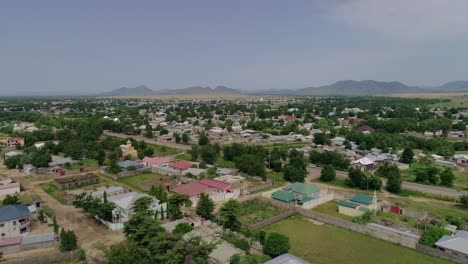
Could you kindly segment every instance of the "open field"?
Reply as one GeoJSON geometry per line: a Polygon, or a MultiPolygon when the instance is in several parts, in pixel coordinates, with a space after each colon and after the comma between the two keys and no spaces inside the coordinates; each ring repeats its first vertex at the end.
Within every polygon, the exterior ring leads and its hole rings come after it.
{"type": "Polygon", "coordinates": [[[302,216],[294,216],[269,226],[263,229],[267,232],[277,232],[288,236],[290,240],[291,246],[290,253],[298,256],[312,263],[324,264],[345,263],[349,263],[372,264],[376,263],[383,264],[421,264],[432,263],[434,264],[451,263],[451,262],[436,258],[384,241],[347,230],[328,225],[317,225],[302,216]]]}
{"type": "Polygon", "coordinates": [[[177,149],[165,146],[152,144],[148,144],[148,147],[152,148],[154,151],[154,156],[161,156],[172,155],[180,153],[181,151],[177,149]]]}
{"type": "Polygon", "coordinates": [[[149,172],[143,172],[143,173],[128,177],[121,178],[116,181],[117,183],[121,183],[127,187],[128,187],[134,190],[142,192],[146,191],[140,187],[139,184],[143,182],[150,181],[157,181],[162,179],[166,177],[162,175],[157,173],[149,172]]]}
{"type": "Polygon", "coordinates": [[[349,221],[351,221],[353,217],[341,214],[338,212],[338,208],[337,201],[333,200],[328,202],[327,202],[320,205],[312,209],[314,211],[315,211],[329,215],[335,217],[343,219],[349,221]]]}
{"type": "MultiPolygon", "coordinates": [[[[435,186],[449,188],[451,188],[459,190],[468,190],[468,172],[464,171],[453,171],[453,172],[455,176],[454,186],[452,187],[443,186],[439,185],[432,185],[435,186]]],[[[416,181],[416,171],[419,169],[426,167],[427,165],[422,164],[418,163],[413,163],[410,168],[402,171],[402,176],[404,180],[405,181],[418,183],[416,181]]],[[[445,169],[445,167],[440,165],[435,164],[431,164],[432,167],[436,167],[441,171],[445,169]]],[[[424,184],[431,185],[430,183],[426,183],[424,184]]]]}
{"type": "Polygon", "coordinates": [[[224,158],[219,157],[218,158],[214,165],[219,168],[235,168],[236,166],[236,165],[233,161],[229,161],[222,159],[224,158]]]}
{"type": "Polygon", "coordinates": [[[64,197],[64,193],[52,182],[48,182],[46,183],[41,183],[40,186],[43,190],[55,199],[62,204],[67,204],[67,200],[64,197]]]}
{"type": "Polygon", "coordinates": [[[191,161],[191,156],[190,154],[182,153],[175,156],[176,160],[182,160],[191,161]]]}
{"type": "Polygon", "coordinates": [[[456,217],[460,217],[468,221],[468,210],[460,207],[454,204],[441,201],[431,200],[423,201],[425,200],[419,201],[412,201],[414,200],[398,197],[388,197],[387,200],[403,208],[406,208],[412,210],[422,210],[427,211],[439,217],[444,218],[449,215],[456,217]]]}
{"type": "Polygon", "coordinates": [[[468,93],[426,93],[422,94],[389,94],[384,96],[406,98],[410,98],[433,99],[441,99],[441,102],[433,105],[435,107],[440,107],[438,106],[451,108],[452,107],[468,107],[468,93]],[[451,101],[446,102],[445,103],[444,99],[448,99],[451,101]]]}
{"type": "Polygon", "coordinates": [[[245,202],[241,203],[241,208],[238,214],[238,220],[245,224],[254,224],[261,221],[268,219],[285,211],[283,209],[279,208],[263,201],[257,200],[250,200],[245,202]]]}

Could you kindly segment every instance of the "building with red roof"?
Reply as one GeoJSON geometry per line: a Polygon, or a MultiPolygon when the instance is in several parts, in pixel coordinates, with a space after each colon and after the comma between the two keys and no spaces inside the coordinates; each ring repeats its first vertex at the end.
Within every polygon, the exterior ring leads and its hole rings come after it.
{"type": "Polygon", "coordinates": [[[192,167],[192,163],[184,160],[181,160],[170,164],[169,167],[180,171],[185,170],[192,167]]]}
{"type": "Polygon", "coordinates": [[[11,137],[9,138],[8,138],[5,144],[5,146],[6,148],[13,149],[17,148],[17,146],[24,146],[25,142],[24,143],[24,138],[20,137],[11,137]]]}
{"type": "Polygon", "coordinates": [[[288,121],[292,121],[296,120],[296,117],[293,115],[287,115],[286,117],[285,115],[285,120],[288,121]]]}
{"type": "Polygon", "coordinates": [[[363,119],[364,118],[355,118],[353,119],[352,120],[353,124],[357,124],[367,120],[363,119]]]}
{"type": "Polygon", "coordinates": [[[234,188],[229,184],[224,182],[211,179],[203,179],[199,181],[193,181],[185,184],[181,184],[176,186],[172,188],[172,192],[188,196],[192,202],[192,206],[196,206],[200,198],[200,195],[203,193],[207,194],[214,202],[219,202],[227,200],[233,198],[237,198],[240,194],[240,188],[234,188]]]}
{"type": "Polygon", "coordinates": [[[360,126],[358,129],[359,131],[366,132],[373,132],[374,130],[375,129],[367,125],[362,125],[364,126],[360,126]]]}
{"type": "Polygon", "coordinates": [[[171,162],[171,158],[169,157],[144,157],[142,161],[141,161],[146,167],[163,166],[167,166],[171,162]]]}

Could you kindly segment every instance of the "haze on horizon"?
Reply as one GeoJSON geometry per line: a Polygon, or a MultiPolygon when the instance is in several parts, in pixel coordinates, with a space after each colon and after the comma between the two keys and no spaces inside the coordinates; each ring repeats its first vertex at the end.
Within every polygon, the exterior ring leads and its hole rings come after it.
{"type": "Polygon", "coordinates": [[[400,0],[384,1],[362,0],[297,1],[263,0],[218,1],[214,0],[186,1],[127,1],[115,0],[89,1],[3,1],[0,5],[0,73],[0,95],[19,93],[38,93],[58,91],[65,93],[97,93],[125,86],[134,87],[143,84],[153,89],[171,89],[199,85],[220,85],[247,90],[274,89],[291,89],[329,84],[344,79],[362,80],[399,81],[409,85],[439,85],[448,81],[468,79],[468,15],[468,0],[400,0]]]}

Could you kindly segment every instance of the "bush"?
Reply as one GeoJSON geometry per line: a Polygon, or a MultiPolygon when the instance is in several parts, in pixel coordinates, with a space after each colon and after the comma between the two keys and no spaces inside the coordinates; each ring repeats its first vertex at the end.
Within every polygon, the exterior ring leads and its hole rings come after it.
{"type": "Polygon", "coordinates": [[[183,235],[192,231],[193,229],[192,225],[191,225],[187,223],[182,222],[182,223],[177,224],[175,228],[172,232],[175,235],[183,235]]]}
{"type": "Polygon", "coordinates": [[[220,237],[223,239],[232,244],[236,247],[247,252],[250,251],[250,246],[247,240],[239,237],[234,233],[230,232],[226,232],[220,237]]]}
{"type": "Polygon", "coordinates": [[[273,232],[268,235],[265,241],[263,248],[263,252],[273,258],[288,252],[290,248],[289,238],[288,237],[278,233],[273,232]]]}
{"type": "Polygon", "coordinates": [[[460,199],[460,203],[461,203],[463,207],[468,208],[468,195],[463,195],[465,196],[461,196],[460,199]]]}
{"type": "Polygon", "coordinates": [[[434,247],[436,242],[443,236],[448,234],[449,236],[450,232],[438,226],[433,226],[425,230],[420,238],[419,243],[427,246],[434,247]]]}

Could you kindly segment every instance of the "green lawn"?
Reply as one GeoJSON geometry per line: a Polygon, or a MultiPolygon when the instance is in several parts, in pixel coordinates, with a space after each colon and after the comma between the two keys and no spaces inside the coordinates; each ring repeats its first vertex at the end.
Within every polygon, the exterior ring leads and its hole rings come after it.
{"type": "Polygon", "coordinates": [[[284,174],[280,172],[270,171],[266,173],[266,177],[271,180],[273,181],[273,185],[270,187],[266,187],[262,189],[252,192],[252,194],[263,192],[279,188],[284,186],[288,183],[284,180],[283,175],[284,174]]]}
{"type": "Polygon", "coordinates": [[[273,205],[259,200],[252,200],[241,203],[241,208],[238,214],[238,220],[243,223],[248,224],[254,224],[260,221],[262,221],[270,218],[283,212],[284,210],[273,205]]]}
{"type": "Polygon", "coordinates": [[[449,215],[451,215],[455,217],[459,217],[463,218],[468,222],[468,210],[455,205],[452,205],[441,202],[436,201],[424,202],[418,202],[403,198],[397,197],[389,197],[388,200],[398,206],[411,210],[422,210],[427,211],[439,217],[444,218],[449,215]]]}
{"type": "Polygon", "coordinates": [[[117,182],[122,184],[134,190],[135,190],[143,192],[146,191],[142,189],[139,185],[141,182],[153,180],[158,180],[163,178],[166,177],[162,175],[157,173],[149,172],[143,172],[143,173],[132,176],[117,179],[117,182]]]}
{"type": "MultiPolygon", "coordinates": [[[[459,189],[464,190],[468,190],[468,172],[460,171],[456,171],[454,170],[455,179],[453,187],[449,187],[441,185],[435,185],[435,186],[447,188],[459,189]]],[[[402,171],[402,178],[406,181],[412,182],[416,182],[416,176],[415,172],[416,172],[418,168],[424,168],[426,165],[418,163],[413,163],[410,168],[402,171]]],[[[433,166],[439,168],[439,172],[446,168],[445,167],[440,165],[434,164],[430,164],[433,166]]],[[[423,184],[431,185],[433,185],[429,183],[425,183],[423,184]]]]}
{"type": "Polygon", "coordinates": [[[63,204],[67,204],[67,201],[64,199],[62,191],[52,182],[49,182],[45,183],[41,183],[40,185],[43,190],[51,196],[58,201],[63,204]]]}
{"type": "Polygon", "coordinates": [[[181,150],[165,146],[150,144],[148,144],[148,147],[152,148],[154,151],[154,156],[161,156],[172,155],[177,154],[181,152],[181,150]]]}
{"type": "Polygon", "coordinates": [[[267,232],[277,232],[288,236],[291,244],[291,248],[289,252],[312,263],[323,264],[347,263],[372,264],[423,264],[430,263],[434,264],[451,262],[436,258],[381,240],[354,232],[329,225],[317,225],[310,222],[307,218],[300,216],[293,216],[262,229],[267,232]]]}
{"type": "Polygon", "coordinates": [[[176,154],[176,159],[178,160],[182,160],[191,161],[191,156],[190,154],[182,153],[177,155],[176,154]]]}
{"type": "Polygon", "coordinates": [[[333,200],[328,202],[327,202],[320,205],[312,209],[312,210],[332,216],[343,219],[349,221],[351,221],[353,217],[342,214],[341,214],[338,212],[338,208],[337,201],[333,200]]]}
{"type": "Polygon", "coordinates": [[[234,162],[232,161],[227,161],[220,157],[218,157],[218,158],[214,165],[219,168],[235,168],[236,166],[234,162]]]}
{"type": "Polygon", "coordinates": [[[458,189],[468,190],[468,172],[464,171],[457,171],[453,173],[455,176],[454,187],[458,189]]]}

